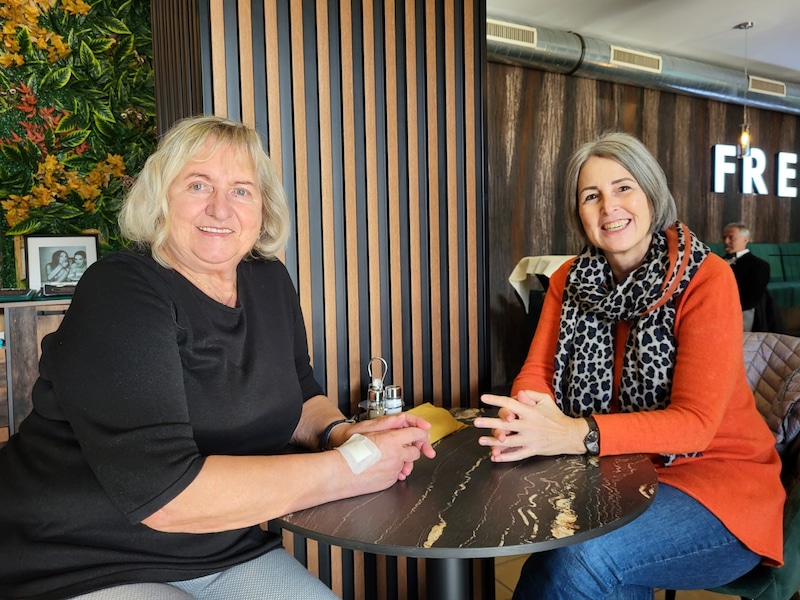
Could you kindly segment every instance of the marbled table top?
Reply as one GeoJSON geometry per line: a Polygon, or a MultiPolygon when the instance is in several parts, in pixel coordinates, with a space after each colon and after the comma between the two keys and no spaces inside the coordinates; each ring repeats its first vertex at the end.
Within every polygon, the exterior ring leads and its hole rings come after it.
{"type": "Polygon", "coordinates": [[[287,515],[276,521],[286,529],[328,544],[379,554],[433,558],[476,558],[537,552],[582,541],[610,531],[632,520],[648,507],[655,493],[657,480],[654,467],[645,455],[629,455],[599,458],[584,456],[537,457],[514,463],[497,464],[490,461],[488,449],[477,444],[478,437],[486,432],[469,426],[436,442],[437,456],[433,459],[419,458],[409,478],[381,492],[333,502],[287,515]]]}

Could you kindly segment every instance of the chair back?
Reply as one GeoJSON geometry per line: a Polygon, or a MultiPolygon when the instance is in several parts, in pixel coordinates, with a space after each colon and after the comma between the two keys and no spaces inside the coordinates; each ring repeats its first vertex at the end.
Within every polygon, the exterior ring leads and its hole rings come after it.
{"type": "MultiPolygon", "coordinates": [[[[787,499],[784,509],[784,567],[772,568],[760,564],[737,580],[710,590],[719,594],[734,595],[757,600],[780,600],[795,599],[800,585],[800,490],[800,411],[800,338],[782,334],[755,332],[744,334],[744,356],[747,378],[755,397],[757,406],[775,436],[777,449],[783,464],[782,480],[787,491],[787,499]]],[[[670,590],[665,597],[674,600],[676,594],[670,590]]]]}
{"type": "Polygon", "coordinates": [[[744,359],[748,381],[754,393],[758,409],[766,420],[776,439],[776,448],[784,460],[797,443],[800,432],[800,338],[782,334],[755,332],[744,334],[744,359]]]}

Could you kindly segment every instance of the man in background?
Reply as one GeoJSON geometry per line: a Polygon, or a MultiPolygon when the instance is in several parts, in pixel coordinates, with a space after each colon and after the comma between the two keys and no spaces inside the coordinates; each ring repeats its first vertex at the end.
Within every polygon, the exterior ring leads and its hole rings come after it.
{"type": "Polygon", "coordinates": [[[767,288],[770,278],[770,267],[769,263],[755,256],[747,249],[747,245],[750,241],[750,230],[743,222],[734,222],[725,226],[722,233],[722,237],[725,253],[724,259],[732,266],[738,286],[740,300],[743,312],[744,331],[770,331],[766,323],[761,322],[764,317],[756,319],[756,313],[765,313],[765,304],[769,303],[767,288]]]}

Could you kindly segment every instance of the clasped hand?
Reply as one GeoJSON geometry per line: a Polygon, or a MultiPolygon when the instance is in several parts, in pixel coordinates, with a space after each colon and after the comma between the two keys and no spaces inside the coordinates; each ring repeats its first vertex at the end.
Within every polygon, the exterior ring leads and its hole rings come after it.
{"type": "Polygon", "coordinates": [[[430,423],[424,419],[412,413],[403,412],[398,414],[362,421],[349,425],[343,436],[346,439],[357,433],[369,437],[381,450],[382,460],[400,457],[402,465],[397,476],[397,480],[404,480],[412,473],[414,463],[422,454],[428,458],[434,458],[436,454],[429,440],[430,423]]]}
{"type": "Polygon", "coordinates": [[[482,402],[500,408],[497,417],[479,417],[474,420],[474,427],[491,429],[491,435],[479,437],[479,444],[491,447],[491,460],[497,462],[510,462],[538,455],[579,454],[584,452],[583,439],[588,428],[583,419],[577,419],[564,414],[549,394],[530,391],[520,391],[515,398],[487,394],[481,397],[482,402]]]}

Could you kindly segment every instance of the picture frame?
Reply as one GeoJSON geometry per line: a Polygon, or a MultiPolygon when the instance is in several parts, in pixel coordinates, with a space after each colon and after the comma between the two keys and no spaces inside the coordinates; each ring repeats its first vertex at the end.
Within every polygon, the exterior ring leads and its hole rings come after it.
{"type": "Polygon", "coordinates": [[[98,260],[99,252],[99,240],[97,234],[84,234],[68,236],[60,235],[44,235],[32,234],[25,237],[26,286],[31,289],[41,291],[47,286],[63,290],[65,294],[71,294],[86,268],[98,260]]]}

